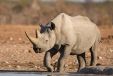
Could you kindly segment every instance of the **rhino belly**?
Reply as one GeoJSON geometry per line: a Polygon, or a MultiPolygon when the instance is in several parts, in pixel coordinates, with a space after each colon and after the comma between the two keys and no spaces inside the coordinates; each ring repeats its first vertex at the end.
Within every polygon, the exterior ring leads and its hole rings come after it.
{"type": "Polygon", "coordinates": [[[76,43],[78,45],[75,45],[72,49],[71,54],[81,54],[89,50],[95,42],[95,38],[91,38],[93,39],[90,39],[79,42],[79,43],[80,44],[76,43]]]}

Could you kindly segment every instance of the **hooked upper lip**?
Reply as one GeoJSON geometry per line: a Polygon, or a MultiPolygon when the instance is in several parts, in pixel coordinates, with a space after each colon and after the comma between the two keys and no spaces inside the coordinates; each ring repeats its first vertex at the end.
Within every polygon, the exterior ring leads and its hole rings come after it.
{"type": "Polygon", "coordinates": [[[38,53],[41,53],[41,48],[38,48],[38,53]]]}
{"type": "Polygon", "coordinates": [[[33,49],[35,52],[36,53],[41,53],[41,48],[33,48],[33,49]]]}

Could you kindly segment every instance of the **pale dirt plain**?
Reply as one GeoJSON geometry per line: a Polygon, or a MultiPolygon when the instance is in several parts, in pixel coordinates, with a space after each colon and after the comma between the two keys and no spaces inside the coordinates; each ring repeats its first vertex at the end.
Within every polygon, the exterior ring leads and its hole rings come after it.
{"type": "MultiPolygon", "coordinates": [[[[24,32],[26,31],[30,35],[35,37],[35,31],[37,27],[38,26],[28,25],[1,25],[0,28],[0,70],[29,70],[42,71],[46,71],[46,69],[43,65],[43,61],[44,53],[37,54],[33,51],[32,46],[32,45],[28,40],[26,37],[24,32]]],[[[113,66],[113,27],[102,27],[100,26],[99,28],[101,32],[102,38],[101,43],[100,43],[98,51],[97,50],[98,56],[97,61],[98,65],[107,66],[113,66]]],[[[68,72],[75,72],[77,70],[78,64],[77,59],[76,61],[76,56],[69,56],[66,62],[65,67],[65,71],[68,72]]],[[[52,60],[52,65],[55,66],[54,63],[56,63],[57,60],[59,56],[59,54],[58,54],[54,56],[52,60]]],[[[87,63],[89,65],[90,58],[90,54],[88,51],[86,55],[87,63]]]]}

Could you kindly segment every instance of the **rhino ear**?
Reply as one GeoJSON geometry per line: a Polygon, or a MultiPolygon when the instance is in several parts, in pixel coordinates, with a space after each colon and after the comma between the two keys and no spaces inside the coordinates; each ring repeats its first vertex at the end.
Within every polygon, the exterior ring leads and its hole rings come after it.
{"type": "Polygon", "coordinates": [[[55,25],[52,21],[51,24],[49,28],[52,30],[55,30],[55,25]]]}

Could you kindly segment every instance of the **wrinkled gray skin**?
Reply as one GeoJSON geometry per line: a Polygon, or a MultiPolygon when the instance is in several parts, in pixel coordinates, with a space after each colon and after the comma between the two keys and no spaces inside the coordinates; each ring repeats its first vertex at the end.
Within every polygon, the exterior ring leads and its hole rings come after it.
{"type": "Polygon", "coordinates": [[[95,66],[96,64],[97,53],[96,52],[98,45],[98,44],[100,41],[100,34],[99,30],[95,24],[90,21],[87,17],[79,16],[72,17],[67,15],[68,14],[62,13],[61,13],[46,25],[41,25],[37,31],[36,32],[36,38],[28,36],[26,32],[26,35],[33,45],[33,48],[36,53],[40,53],[44,51],[46,52],[45,55],[44,60],[44,64],[47,68],[49,72],[50,71],[53,72],[53,68],[50,63],[52,58],[55,54],[59,52],[60,54],[60,56],[58,60],[57,71],[60,72],[64,72],[64,65],[66,60],[69,55],[77,55],[78,63],[79,61],[79,66],[78,70],[79,70],[85,67],[86,63],[85,56],[85,52],[89,50],[90,50],[91,54],[91,60],[90,64],[91,66],[95,66]]]}

